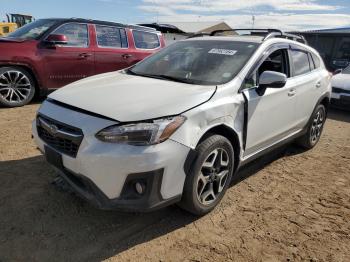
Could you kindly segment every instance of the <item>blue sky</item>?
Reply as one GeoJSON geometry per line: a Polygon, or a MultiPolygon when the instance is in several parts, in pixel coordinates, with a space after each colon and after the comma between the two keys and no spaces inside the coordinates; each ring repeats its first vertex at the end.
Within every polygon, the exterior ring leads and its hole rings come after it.
{"type": "Polygon", "coordinates": [[[302,29],[340,27],[350,26],[350,0],[294,0],[0,0],[0,16],[10,12],[28,13],[33,15],[38,18],[51,17],[80,17],[116,21],[127,23],[152,22],[158,21],[163,22],[184,21],[188,22],[195,21],[225,21],[235,27],[246,27],[250,25],[254,14],[257,27],[278,27],[282,29],[302,29]]]}

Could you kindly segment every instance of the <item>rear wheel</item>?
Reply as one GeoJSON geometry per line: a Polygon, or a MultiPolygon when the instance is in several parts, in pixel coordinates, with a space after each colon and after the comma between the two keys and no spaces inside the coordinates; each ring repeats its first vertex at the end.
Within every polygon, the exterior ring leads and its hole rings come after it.
{"type": "Polygon", "coordinates": [[[311,149],[316,146],[316,145],[319,141],[322,134],[327,115],[326,113],[326,109],[324,105],[321,104],[317,106],[309,123],[307,132],[304,136],[299,139],[298,144],[307,149],[311,149]]]}
{"type": "Polygon", "coordinates": [[[4,67],[0,69],[0,105],[8,107],[17,107],[22,106],[28,103],[33,99],[35,92],[35,86],[34,81],[31,75],[25,70],[21,68],[13,67],[4,67]]]}
{"type": "Polygon", "coordinates": [[[203,215],[213,210],[223,197],[231,180],[234,164],[234,153],[233,148],[229,140],[222,136],[214,135],[205,140],[197,146],[196,151],[198,152],[198,156],[192,168],[190,173],[187,177],[185,183],[183,195],[180,206],[190,212],[196,215],[203,215]]]}

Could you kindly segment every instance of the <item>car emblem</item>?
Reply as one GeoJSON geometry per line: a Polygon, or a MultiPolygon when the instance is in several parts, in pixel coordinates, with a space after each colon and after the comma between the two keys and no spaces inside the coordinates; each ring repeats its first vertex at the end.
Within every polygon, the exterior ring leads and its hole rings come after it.
{"type": "Polygon", "coordinates": [[[53,124],[49,126],[50,132],[51,134],[55,136],[57,134],[59,129],[58,128],[56,125],[53,124]]]}

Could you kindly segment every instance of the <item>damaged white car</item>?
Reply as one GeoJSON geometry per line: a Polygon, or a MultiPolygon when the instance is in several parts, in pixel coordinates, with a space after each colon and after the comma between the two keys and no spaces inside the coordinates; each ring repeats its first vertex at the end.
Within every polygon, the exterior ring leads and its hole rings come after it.
{"type": "Polygon", "coordinates": [[[212,210],[224,196],[232,177],[240,167],[279,145],[297,139],[305,148],[313,148],[319,141],[326,118],[331,92],[330,77],[317,51],[306,45],[292,40],[278,30],[266,30],[266,36],[213,36],[193,38],[175,43],[127,70],[109,73],[87,78],[69,85],[51,94],[40,108],[33,124],[34,139],[49,163],[53,165],[78,194],[100,208],[146,211],[176,203],[193,214],[202,215],[212,210]]]}

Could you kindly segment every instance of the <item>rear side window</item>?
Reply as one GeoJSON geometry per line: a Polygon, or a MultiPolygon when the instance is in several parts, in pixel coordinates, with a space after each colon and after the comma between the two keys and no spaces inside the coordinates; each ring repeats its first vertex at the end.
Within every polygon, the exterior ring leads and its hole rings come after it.
{"type": "Polygon", "coordinates": [[[52,34],[59,34],[64,35],[67,37],[68,41],[67,45],[64,46],[75,47],[87,47],[89,42],[88,37],[88,28],[86,24],[70,23],[63,25],[54,31],[52,34]]]}
{"type": "Polygon", "coordinates": [[[157,34],[148,32],[133,30],[133,35],[135,43],[136,48],[143,49],[154,49],[160,47],[160,42],[157,34]]]}
{"type": "Polygon", "coordinates": [[[321,64],[321,59],[320,61],[319,57],[312,53],[311,54],[312,58],[315,65],[316,70],[317,69],[320,68],[321,64]]]}
{"type": "Polygon", "coordinates": [[[307,53],[302,51],[296,50],[292,50],[292,52],[291,53],[294,66],[294,72],[295,76],[297,76],[305,74],[310,72],[311,70],[308,55],[307,53]]]}
{"type": "Polygon", "coordinates": [[[125,30],[117,27],[110,26],[96,25],[96,35],[98,46],[102,47],[119,48],[123,48],[127,47],[127,40],[125,30]]]}
{"type": "Polygon", "coordinates": [[[313,59],[311,53],[308,53],[309,60],[311,71],[316,69],[313,59]]]}

